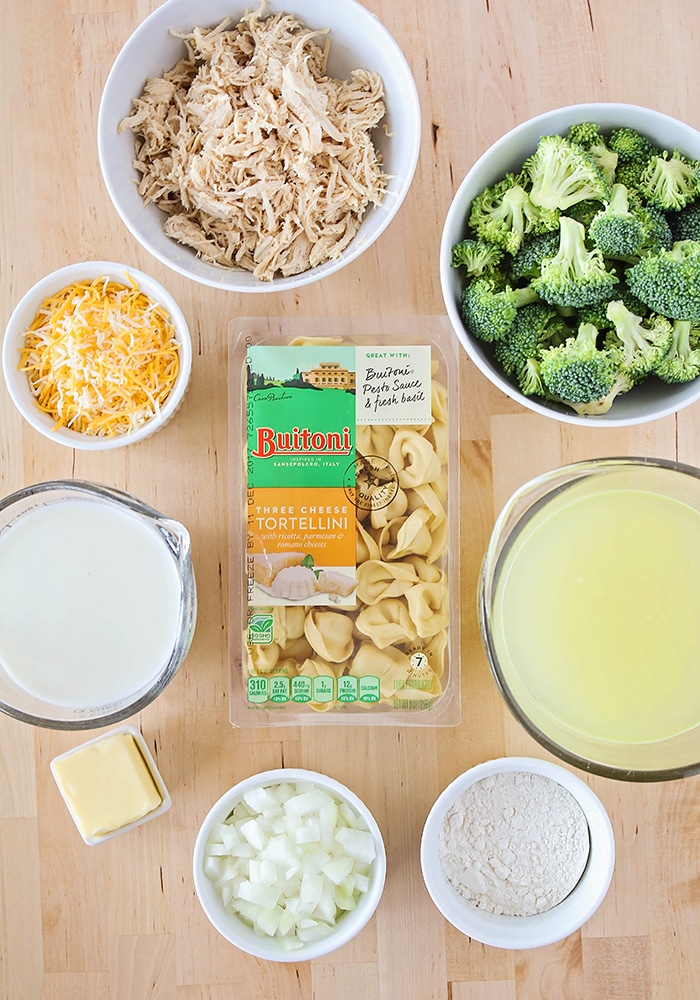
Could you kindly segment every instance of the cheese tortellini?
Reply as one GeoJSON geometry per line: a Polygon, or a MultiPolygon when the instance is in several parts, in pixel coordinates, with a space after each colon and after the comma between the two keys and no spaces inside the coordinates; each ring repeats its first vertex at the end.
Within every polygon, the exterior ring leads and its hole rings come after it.
{"type": "MultiPolygon", "coordinates": [[[[448,542],[448,521],[446,512],[448,444],[447,423],[448,405],[446,387],[433,378],[431,397],[432,423],[426,426],[361,425],[356,428],[356,449],[359,456],[375,456],[389,463],[396,473],[395,491],[385,504],[368,505],[369,509],[356,508],[356,555],[357,569],[356,608],[331,610],[316,606],[274,606],[273,642],[265,646],[248,646],[248,675],[326,677],[336,682],[343,677],[378,679],[380,701],[390,708],[421,710],[430,707],[444,690],[448,665],[448,586],[443,564],[448,542]]],[[[337,700],[314,703],[310,705],[320,711],[341,707],[337,700]]],[[[372,708],[357,702],[355,710],[372,708]]]]}

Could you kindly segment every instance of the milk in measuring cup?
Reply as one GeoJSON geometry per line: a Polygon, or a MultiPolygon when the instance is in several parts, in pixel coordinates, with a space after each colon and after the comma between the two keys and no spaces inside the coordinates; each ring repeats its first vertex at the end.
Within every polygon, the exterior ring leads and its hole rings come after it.
{"type": "Polygon", "coordinates": [[[177,640],[180,610],[181,586],[175,559],[157,528],[138,517],[109,503],[67,498],[26,512],[0,538],[0,661],[13,681],[26,691],[52,704],[83,708],[114,704],[150,686],[168,661],[177,640]]]}

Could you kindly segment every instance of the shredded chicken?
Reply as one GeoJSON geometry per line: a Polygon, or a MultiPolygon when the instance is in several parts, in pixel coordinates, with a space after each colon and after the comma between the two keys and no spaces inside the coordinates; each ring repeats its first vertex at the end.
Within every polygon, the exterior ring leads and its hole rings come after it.
{"type": "Polygon", "coordinates": [[[283,12],[262,18],[262,9],[247,13],[233,29],[228,18],[212,30],[197,28],[183,37],[188,54],[160,78],[149,78],[141,96],[133,101],[132,113],[120,123],[120,131],[131,129],[136,135],[135,167],[140,175],[138,189],[146,203],[155,203],[167,214],[165,233],[193,249],[205,260],[221,266],[245,268],[264,281],[301,272],[339,256],[355,236],[368,206],[382,204],[388,180],[370,134],[385,115],[383,84],[379,74],[365,69],[354,70],[347,81],[325,76],[329,47],[328,30],[310,30],[294,16],[283,12]]]}

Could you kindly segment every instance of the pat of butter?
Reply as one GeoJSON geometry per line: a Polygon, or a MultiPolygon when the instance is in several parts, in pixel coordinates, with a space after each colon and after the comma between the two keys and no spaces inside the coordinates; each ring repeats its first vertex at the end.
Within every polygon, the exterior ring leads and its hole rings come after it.
{"type": "Polygon", "coordinates": [[[91,742],[52,761],[51,768],[57,783],[81,833],[86,840],[103,837],[143,818],[161,805],[163,800],[149,767],[133,735],[128,732],[117,732],[91,742]]]}

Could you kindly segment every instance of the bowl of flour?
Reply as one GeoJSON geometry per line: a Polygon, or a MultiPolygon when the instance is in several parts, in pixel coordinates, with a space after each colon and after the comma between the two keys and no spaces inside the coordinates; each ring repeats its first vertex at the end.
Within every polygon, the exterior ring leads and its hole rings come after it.
{"type": "Polygon", "coordinates": [[[603,804],[583,780],[559,765],[533,758],[509,757],[483,762],[459,776],[440,795],[426,819],[421,842],[421,867],[427,890],[439,911],[459,931],[484,944],[507,949],[524,949],[544,946],[563,939],[585,924],[604,899],[612,877],[615,851],[612,827],[603,804]]]}

